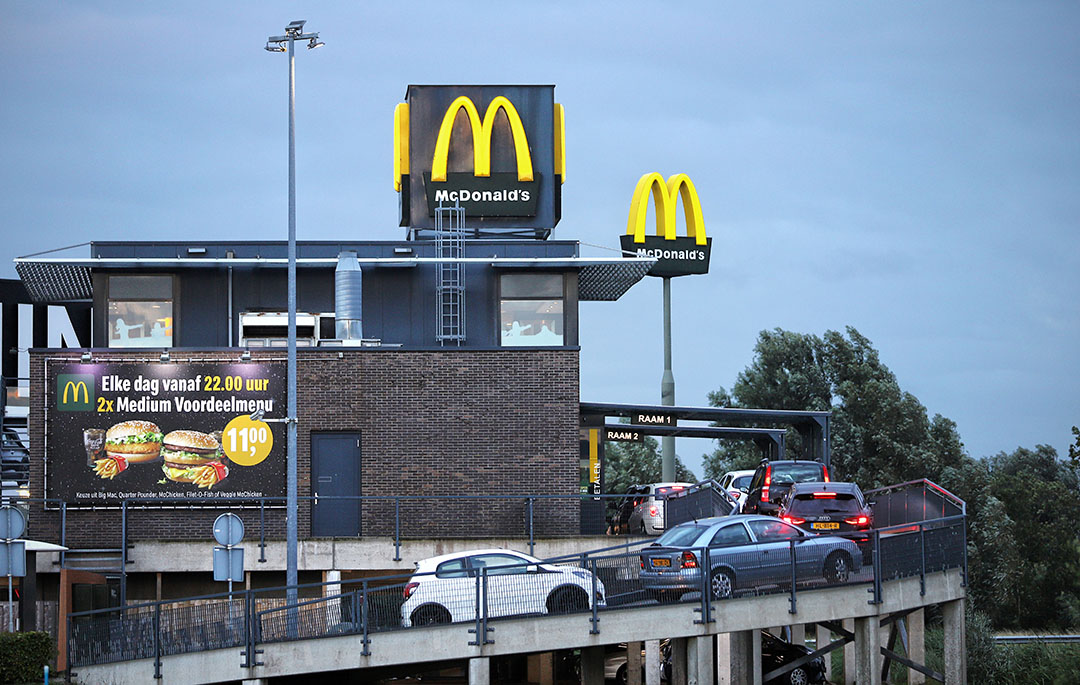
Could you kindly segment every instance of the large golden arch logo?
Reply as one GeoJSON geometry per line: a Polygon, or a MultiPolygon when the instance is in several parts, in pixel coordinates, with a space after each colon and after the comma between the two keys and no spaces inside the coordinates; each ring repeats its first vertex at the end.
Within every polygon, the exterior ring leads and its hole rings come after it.
{"type": "Polygon", "coordinates": [[[676,205],[681,196],[684,210],[687,236],[695,239],[696,245],[706,245],[706,236],[699,199],[694,185],[686,174],[674,174],[665,182],[661,174],[653,172],[643,175],[638,182],[633,195],[628,219],[627,234],[634,236],[634,243],[645,243],[645,228],[649,195],[653,198],[656,220],[656,235],[667,240],[676,240],[676,205]]]}
{"type": "Polygon", "coordinates": [[[90,411],[95,398],[95,376],[90,374],[58,374],[56,384],[57,409],[61,411],[90,411]]]}
{"type": "Polygon", "coordinates": [[[89,392],[86,383],[81,381],[77,383],[70,381],[65,383],[62,398],[62,402],[66,405],[69,401],[69,390],[72,394],[70,402],[79,403],[80,393],[83,397],[83,403],[89,403],[89,392]]]}
{"type": "MultiPolygon", "coordinates": [[[[460,96],[451,103],[445,113],[437,136],[432,165],[431,181],[444,183],[447,179],[448,153],[453,126],[458,112],[463,109],[469,119],[473,140],[474,162],[474,176],[490,177],[491,143],[495,117],[500,109],[504,111],[509,122],[514,143],[519,181],[534,181],[534,173],[527,135],[516,107],[504,96],[498,96],[490,102],[482,120],[473,101],[468,96],[460,96]]],[[[394,189],[400,192],[402,176],[410,174],[410,153],[409,140],[410,112],[408,103],[398,103],[394,113],[394,189]]],[[[566,173],[565,158],[565,111],[562,104],[554,103],[555,170],[560,176],[560,181],[565,182],[566,173]]]]}

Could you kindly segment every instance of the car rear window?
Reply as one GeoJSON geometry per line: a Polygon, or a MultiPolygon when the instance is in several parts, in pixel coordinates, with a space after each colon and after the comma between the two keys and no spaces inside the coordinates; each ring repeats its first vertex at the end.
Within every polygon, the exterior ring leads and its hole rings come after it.
{"type": "Polygon", "coordinates": [[[815,498],[811,493],[804,495],[799,495],[794,498],[789,508],[789,512],[807,515],[838,513],[859,513],[861,509],[857,500],[853,495],[838,494],[835,498],[815,498]]]}
{"type": "Polygon", "coordinates": [[[692,525],[690,526],[677,526],[667,531],[659,537],[656,544],[667,546],[684,546],[692,544],[707,528],[707,526],[692,525]]]}
{"type": "Polygon", "coordinates": [[[806,463],[786,464],[774,465],[771,477],[772,484],[789,484],[799,482],[808,482],[821,481],[823,477],[823,466],[819,463],[808,462],[806,463]]]}
{"type": "Polygon", "coordinates": [[[439,564],[436,570],[436,576],[440,578],[447,578],[466,577],[468,572],[465,566],[465,558],[447,561],[439,564]]]}
{"type": "Polygon", "coordinates": [[[752,475],[743,475],[745,476],[740,476],[733,479],[730,485],[731,488],[739,489],[745,487],[749,487],[750,482],[752,478],[752,475]]]}

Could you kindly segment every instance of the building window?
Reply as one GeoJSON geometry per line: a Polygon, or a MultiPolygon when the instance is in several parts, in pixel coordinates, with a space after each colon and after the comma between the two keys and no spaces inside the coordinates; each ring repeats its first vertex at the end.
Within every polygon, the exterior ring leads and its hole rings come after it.
{"type": "Polygon", "coordinates": [[[113,348],[132,347],[171,347],[173,343],[173,280],[171,276],[134,275],[130,276],[110,276],[108,280],[108,346],[113,348]]]}
{"type": "Polygon", "coordinates": [[[501,275],[500,284],[500,340],[502,346],[564,346],[564,280],[561,274],[514,273],[501,275]]]}

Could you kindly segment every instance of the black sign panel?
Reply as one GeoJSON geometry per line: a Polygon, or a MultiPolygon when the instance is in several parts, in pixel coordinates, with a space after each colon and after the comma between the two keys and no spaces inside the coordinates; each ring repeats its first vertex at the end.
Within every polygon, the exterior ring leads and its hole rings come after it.
{"type": "Polygon", "coordinates": [[[686,237],[677,237],[671,240],[653,235],[646,235],[643,243],[635,243],[633,235],[622,235],[621,246],[624,252],[630,252],[639,257],[651,257],[658,260],[649,272],[650,276],[666,277],[704,274],[708,273],[712,238],[706,238],[706,245],[697,245],[696,238],[686,237]]]}
{"type": "Polygon", "coordinates": [[[279,497],[285,495],[286,441],[284,423],[252,423],[247,416],[261,409],[267,417],[284,417],[286,404],[286,365],[282,362],[253,362],[241,363],[46,363],[46,495],[78,505],[117,505],[123,498],[167,498],[193,502],[225,497],[279,497]]]}
{"type": "Polygon", "coordinates": [[[644,434],[639,431],[626,428],[614,428],[606,427],[604,435],[604,440],[610,442],[627,442],[644,443],[644,434]]]}
{"type": "Polygon", "coordinates": [[[424,178],[428,198],[429,216],[434,217],[437,206],[451,207],[458,203],[465,211],[465,216],[531,217],[536,215],[537,200],[540,184],[539,177],[532,181],[519,181],[516,173],[493,173],[488,177],[478,177],[468,173],[448,173],[446,182],[431,182],[431,173],[425,173],[424,178]]]}
{"type": "Polygon", "coordinates": [[[674,416],[666,414],[648,414],[638,413],[633,416],[632,423],[640,425],[675,426],[677,421],[674,416]]]}

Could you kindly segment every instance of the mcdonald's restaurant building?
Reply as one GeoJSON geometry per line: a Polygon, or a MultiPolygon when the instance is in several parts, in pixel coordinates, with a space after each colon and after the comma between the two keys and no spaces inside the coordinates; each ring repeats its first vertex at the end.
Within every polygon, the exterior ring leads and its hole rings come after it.
{"type": "MultiPolygon", "coordinates": [[[[379,541],[389,560],[394,537],[430,539],[494,537],[520,541],[531,523],[538,538],[601,532],[602,520],[583,515],[576,493],[600,490],[600,472],[584,467],[579,399],[579,302],[616,300],[658,264],[652,256],[583,257],[578,242],[551,237],[560,217],[565,168],[563,107],[554,101],[554,86],[411,86],[394,113],[394,186],[400,198],[401,241],[301,241],[296,249],[297,406],[300,582],[319,582],[327,571],[373,569],[364,541],[379,541]],[[526,504],[520,495],[560,496],[526,504]],[[508,498],[452,499],[461,495],[508,498]]],[[[86,571],[122,580],[120,591],[129,602],[221,591],[210,574],[212,521],[225,510],[238,511],[246,526],[248,583],[265,586],[284,584],[286,466],[288,258],[287,242],[92,242],[88,254],[20,258],[15,268],[35,303],[92,302],[90,342],[79,348],[37,348],[30,351],[30,495],[41,501],[30,504],[28,538],[65,545],[64,569],[38,562],[43,596],[61,594],[86,571]]]]}

